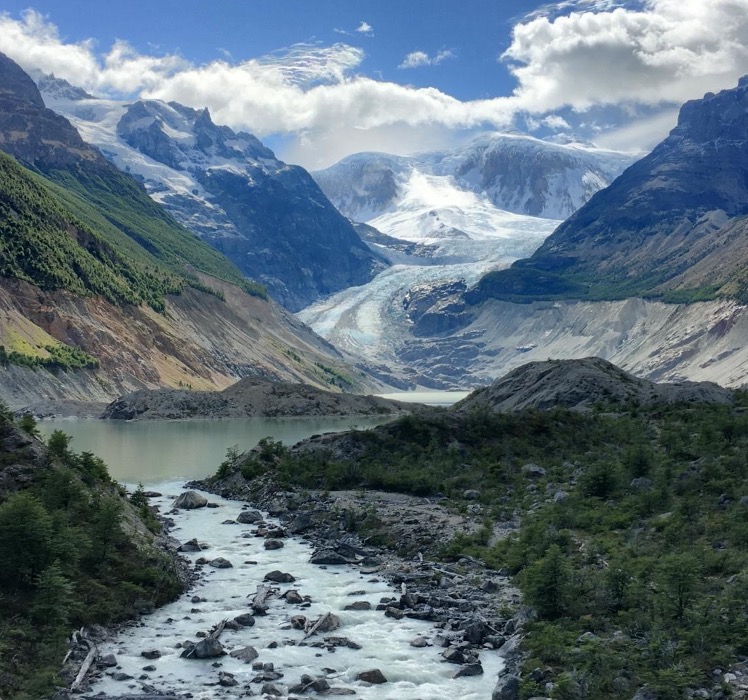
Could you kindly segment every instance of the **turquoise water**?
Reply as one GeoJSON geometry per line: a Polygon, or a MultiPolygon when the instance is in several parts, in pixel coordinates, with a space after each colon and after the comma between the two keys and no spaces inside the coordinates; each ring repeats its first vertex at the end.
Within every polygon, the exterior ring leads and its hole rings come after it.
{"type": "Polygon", "coordinates": [[[289,445],[313,434],[346,430],[356,426],[363,429],[386,422],[388,417],[328,417],[272,419],[264,418],[187,421],[148,421],[138,422],[83,420],[47,420],[39,422],[38,427],[43,436],[47,437],[58,429],[73,437],[69,448],[77,452],[91,451],[107,463],[111,476],[121,482],[147,484],[174,478],[200,478],[213,474],[225,457],[227,448],[235,446],[241,451],[254,447],[261,438],[270,437],[289,445]]]}

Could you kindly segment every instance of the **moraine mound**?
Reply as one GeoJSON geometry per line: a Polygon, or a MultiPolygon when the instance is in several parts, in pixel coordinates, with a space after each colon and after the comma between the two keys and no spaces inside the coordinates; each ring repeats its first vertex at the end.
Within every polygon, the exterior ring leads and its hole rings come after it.
{"type": "Polygon", "coordinates": [[[308,385],[286,382],[277,382],[249,376],[220,392],[174,389],[140,390],[126,395],[109,404],[100,417],[104,419],[127,420],[150,420],[262,417],[280,417],[370,415],[396,415],[413,412],[415,405],[376,397],[328,392],[308,385]]]}
{"type": "Polygon", "coordinates": [[[517,411],[529,408],[545,410],[560,406],[576,410],[589,410],[596,405],[633,403],[643,405],[663,403],[733,403],[733,392],[710,382],[656,383],[635,377],[602,358],[590,357],[576,360],[552,360],[528,363],[499,378],[487,387],[476,391],[455,405],[455,409],[464,411],[481,407],[501,412],[517,411]]]}

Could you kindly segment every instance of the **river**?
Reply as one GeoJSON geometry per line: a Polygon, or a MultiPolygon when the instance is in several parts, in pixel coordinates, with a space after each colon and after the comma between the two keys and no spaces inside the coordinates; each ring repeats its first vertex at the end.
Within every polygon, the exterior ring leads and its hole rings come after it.
{"type": "MultiPolygon", "coordinates": [[[[365,700],[488,700],[503,662],[495,650],[480,651],[484,675],[454,678],[459,666],[443,661],[439,630],[430,623],[412,619],[395,620],[374,609],[382,598],[397,598],[400,593],[375,571],[349,566],[320,567],[310,564],[311,545],[300,537],[285,538],[283,549],[267,551],[251,527],[234,523],[243,504],[205,494],[216,507],[173,512],[173,536],[182,542],[195,538],[208,547],[205,551],[185,554],[194,563],[199,557],[228,559],[233,567],[224,569],[204,566],[197,585],[175,602],[165,606],[129,626],[100,648],[100,655],[114,654],[117,664],[92,686],[92,693],[115,695],[138,693],[151,688],[185,693],[198,700],[263,695],[263,671],[228,655],[217,659],[193,660],[180,658],[181,646],[186,640],[199,641],[198,633],[208,632],[218,622],[249,612],[248,600],[269,571],[278,569],[293,574],[295,582],[278,585],[281,594],[292,588],[309,597],[308,605],[291,605],[278,595],[271,600],[268,614],[257,618],[254,626],[224,631],[220,639],[227,653],[250,645],[260,654],[253,664],[272,664],[275,672],[282,674],[275,682],[284,697],[302,675],[326,679],[335,694],[352,693],[365,700]],[[303,631],[290,628],[290,617],[301,614],[312,620],[328,612],[340,617],[341,629],[305,640],[303,631]],[[388,683],[372,686],[356,679],[358,672],[380,668],[388,683]],[[361,649],[318,643],[331,635],[348,638],[361,649]],[[359,601],[371,603],[372,610],[344,610],[348,604],[359,601]],[[421,636],[429,645],[418,649],[409,643],[421,636]],[[140,654],[145,651],[158,651],[159,657],[149,661],[140,654]]],[[[126,423],[114,421],[40,421],[39,427],[44,436],[59,428],[72,437],[71,450],[94,452],[106,461],[114,478],[131,486],[140,482],[163,495],[151,500],[163,512],[170,511],[174,497],[180,493],[185,479],[210,475],[225,456],[227,445],[247,449],[267,435],[290,444],[314,433],[345,429],[355,424],[362,429],[382,422],[382,418],[357,418],[273,419],[126,423]]]]}

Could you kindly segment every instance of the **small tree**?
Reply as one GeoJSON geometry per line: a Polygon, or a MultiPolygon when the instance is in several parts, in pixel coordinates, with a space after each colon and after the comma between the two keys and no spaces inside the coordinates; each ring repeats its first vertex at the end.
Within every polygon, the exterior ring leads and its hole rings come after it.
{"type": "Polygon", "coordinates": [[[33,415],[26,413],[22,415],[18,422],[19,427],[30,435],[34,437],[39,437],[40,435],[37,426],[37,422],[33,415]]]}
{"type": "Polygon", "coordinates": [[[26,587],[32,585],[36,578],[49,564],[52,557],[53,537],[52,519],[42,504],[36,497],[26,493],[14,493],[0,507],[0,563],[0,583],[7,583],[19,587],[26,587]]]}
{"type": "Polygon", "coordinates": [[[570,587],[571,575],[567,559],[558,545],[553,544],[548,549],[545,555],[526,570],[525,576],[528,601],[535,607],[540,617],[546,619],[555,619],[564,615],[568,612],[570,597],[570,587]]]}
{"type": "Polygon", "coordinates": [[[682,554],[672,554],[664,556],[659,567],[657,579],[662,589],[666,605],[674,618],[681,622],[687,609],[693,600],[697,592],[697,582],[700,576],[701,566],[698,560],[689,553],[682,554]]]}
{"type": "Polygon", "coordinates": [[[68,627],[73,600],[73,586],[63,573],[58,560],[57,559],[38,576],[36,584],[36,593],[30,611],[31,617],[35,624],[53,630],[64,629],[68,627]]]}
{"type": "Polygon", "coordinates": [[[50,455],[63,460],[67,459],[69,456],[68,448],[72,437],[59,430],[55,430],[48,439],[47,444],[50,455]]]}

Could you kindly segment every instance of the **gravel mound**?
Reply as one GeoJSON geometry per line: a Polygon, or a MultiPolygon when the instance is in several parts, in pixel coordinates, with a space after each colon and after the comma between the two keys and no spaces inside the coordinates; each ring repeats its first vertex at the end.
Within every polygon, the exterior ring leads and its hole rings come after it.
{"type": "Polygon", "coordinates": [[[733,392],[710,382],[685,382],[677,384],[656,383],[635,377],[609,362],[597,357],[575,360],[552,360],[528,363],[514,370],[487,387],[477,390],[456,405],[453,409],[466,411],[478,408],[488,408],[495,411],[508,412],[531,408],[545,410],[557,407],[564,407],[576,410],[590,410],[594,405],[636,403],[643,405],[678,403],[716,403],[729,404],[733,402],[733,392]]]}
{"type": "Polygon", "coordinates": [[[106,407],[100,418],[124,420],[214,418],[269,417],[371,415],[394,415],[414,411],[414,405],[376,397],[328,392],[308,385],[274,381],[253,377],[248,377],[220,392],[165,389],[136,391],[119,398],[106,407]]]}

